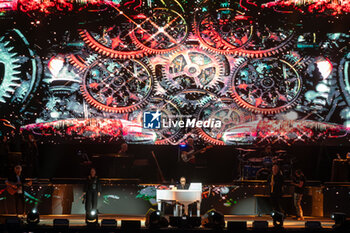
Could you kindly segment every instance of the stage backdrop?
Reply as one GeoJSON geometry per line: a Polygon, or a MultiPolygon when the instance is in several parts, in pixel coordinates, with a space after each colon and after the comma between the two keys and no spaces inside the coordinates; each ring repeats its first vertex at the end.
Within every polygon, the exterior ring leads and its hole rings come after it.
{"type": "Polygon", "coordinates": [[[74,140],[88,140],[102,142],[116,141],[120,136],[130,143],[161,144],[179,144],[190,134],[200,143],[207,142],[218,145],[284,144],[289,145],[296,143],[348,143],[348,127],[350,123],[350,81],[349,77],[350,61],[348,17],[350,10],[349,1],[291,1],[167,0],[42,0],[38,1],[20,0],[7,1],[0,0],[0,97],[1,133],[5,134],[14,128],[33,133],[39,140],[55,143],[74,140]]]}

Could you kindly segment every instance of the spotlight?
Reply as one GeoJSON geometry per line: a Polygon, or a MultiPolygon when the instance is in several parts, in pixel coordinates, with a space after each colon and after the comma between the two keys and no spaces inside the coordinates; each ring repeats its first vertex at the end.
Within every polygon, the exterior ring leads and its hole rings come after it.
{"type": "Polygon", "coordinates": [[[162,214],[159,210],[156,210],[151,208],[151,210],[150,208],[146,214],[146,217],[145,226],[149,228],[163,228],[168,227],[169,223],[168,221],[162,214]]]}
{"type": "Polygon", "coordinates": [[[33,209],[29,212],[28,211],[27,218],[27,223],[31,225],[35,225],[39,223],[40,221],[40,216],[38,210],[35,208],[33,209]]]}
{"type": "Polygon", "coordinates": [[[346,214],[344,213],[336,212],[331,214],[331,219],[334,220],[336,225],[339,225],[344,224],[345,220],[346,222],[346,214]]]}
{"type": "Polygon", "coordinates": [[[202,220],[202,224],[204,227],[211,228],[220,229],[224,228],[225,225],[224,216],[220,213],[213,209],[211,210],[210,210],[206,213],[203,216],[202,220]]]}
{"type": "Polygon", "coordinates": [[[92,210],[87,212],[86,211],[86,216],[85,220],[88,225],[94,225],[98,224],[98,215],[96,210],[92,210]]]}
{"type": "Polygon", "coordinates": [[[335,225],[333,225],[333,229],[338,230],[349,229],[349,221],[346,220],[346,216],[347,217],[345,213],[336,212],[331,214],[331,219],[335,221],[335,225]]]}
{"type": "Polygon", "coordinates": [[[274,227],[279,228],[283,227],[284,219],[285,217],[283,213],[276,211],[272,212],[271,214],[273,221],[273,223],[274,227]]]}

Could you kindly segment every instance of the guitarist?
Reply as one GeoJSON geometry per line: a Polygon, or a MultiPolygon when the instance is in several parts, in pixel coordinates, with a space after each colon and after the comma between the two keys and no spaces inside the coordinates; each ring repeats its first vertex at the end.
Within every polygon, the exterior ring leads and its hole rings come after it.
{"type": "Polygon", "coordinates": [[[194,139],[190,136],[188,137],[187,138],[186,143],[185,145],[180,147],[181,156],[180,157],[180,166],[181,164],[179,171],[180,174],[184,174],[187,178],[188,176],[190,180],[196,178],[194,177],[195,167],[197,163],[196,155],[199,153],[204,153],[207,149],[212,147],[212,145],[210,145],[206,147],[201,149],[197,149],[194,145],[194,139]]]}
{"type": "Polygon", "coordinates": [[[14,167],[14,173],[8,177],[8,179],[4,182],[7,186],[7,190],[9,194],[11,194],[14,198],[16,211],[16,215],[24,215],[25,211],[24,190],[24,185],[31,186],[32,182],[31,181],[27,182],[26,182],[24,177],[22,174],[22,165],[18,165],[14,167]]]}

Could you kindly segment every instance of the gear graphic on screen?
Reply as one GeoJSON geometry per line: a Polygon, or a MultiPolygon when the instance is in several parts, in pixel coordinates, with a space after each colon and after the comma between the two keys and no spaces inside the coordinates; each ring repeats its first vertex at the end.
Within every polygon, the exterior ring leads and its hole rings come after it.
{"type": "Polygon", "coordinates": [[[121,61],[108,58],[95,61],[89,66],[84,75],[81,88],[82,93],[86,101],[98,109],[104,111],[108,112],[123,113],[133,111],[145,105],[152,91],[153,85],[153,73],[146,63],[136,60],[127,60],[121,61]]]}

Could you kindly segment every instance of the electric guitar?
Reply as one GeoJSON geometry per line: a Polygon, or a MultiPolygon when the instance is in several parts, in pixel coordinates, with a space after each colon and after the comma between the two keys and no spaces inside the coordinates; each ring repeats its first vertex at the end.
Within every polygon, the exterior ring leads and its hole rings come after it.
{"type": "MultiPolygon", "coordinates": [[[[21,185],[21,184],[9,182],[7,182],[6,184],[7,186],[6,188],[7,192],[11,195],[15,195],[13,194],[17,193],[18,190],[21,185]]],[[[32,181],[28,181],[30,182],[26,182],[25,184],[22,185],[25,186],[30,186],[32,185],[32,181]]]]}
{"type": "Polygon", "coordinates": [[[181,152],[181,157],[182,161],[187,162],[189,162],[194,159],[196,154],[200,153],[204,153],[207,149],[209,149],[213,147],[213,145],[209,145],[199,150],[195,151],[193,150],[188,152],[184,151],[181,152]]]}

